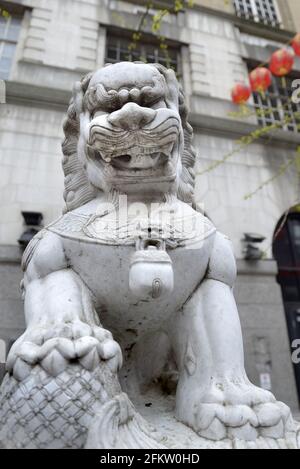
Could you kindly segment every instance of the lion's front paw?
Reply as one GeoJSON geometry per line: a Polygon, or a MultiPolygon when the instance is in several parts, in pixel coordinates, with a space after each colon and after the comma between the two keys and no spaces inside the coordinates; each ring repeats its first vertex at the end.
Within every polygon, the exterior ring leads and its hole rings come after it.
{"type": "Polygon", "coordinates": [[[178,414],[179,419],[194,429],[201,437],[216,441],[227,439],[236,440],[254,441],[260,438],[280,440],[285,438],[289,434],[296,432],[296,426],[293,420],[290,409],[284,404],[276,401],[273,395],[269,392],[256,387],[249,383],[229,384],[227,381],[226,384],[222,383],[208,391],[202,393],[201,397],[195,400],[196,393],[192,394],[195,401],[191,403],[188,398],[187,401],[191,406],[179,409],[178,414]]]}
{"type": "Polygon", "coordinates": [[[114,373],[122,366],[122,354],[119,345],[114,341],[110,332],[98,326],[91,326],[78,320],[69,323],[62,323],[47,327],[42,326],[30,327],[26,331],[14,344],[9,354],[7,362],[7,370],[14,375],[16,379],[23,380],[31,371],[32,367],[38,364],[50,374],[55,376],[62,372],[70,363],[75,361],[80,363],[85,368],[91,370],[95,368],[101,361],[105,362],[114,373]]]}

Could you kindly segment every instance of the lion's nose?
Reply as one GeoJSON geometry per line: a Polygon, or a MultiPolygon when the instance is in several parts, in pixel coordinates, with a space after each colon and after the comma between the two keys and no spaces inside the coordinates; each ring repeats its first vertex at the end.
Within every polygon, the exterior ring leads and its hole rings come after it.
{"type": "Polygon", "coordinates": [[[152,109],[148,108],[142,107],[135,103],[128,103],[119,110],[114,112],[109,115],[108,120],[113,126],[117,126],[127,130],[133,130],[141,128],[150,123],[154,119],[156,115],[156,111],[152,109]]]}

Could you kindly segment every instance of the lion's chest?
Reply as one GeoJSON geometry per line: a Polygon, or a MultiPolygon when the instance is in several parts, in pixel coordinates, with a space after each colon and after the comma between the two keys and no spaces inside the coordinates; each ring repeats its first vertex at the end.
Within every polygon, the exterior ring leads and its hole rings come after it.
{"type": "Polygon", "coordinates": [[[203,241],[202,245],[196,249],[179,248],[168,250],[172,263],[174,275],[174,291],[165,297],[141,301],[130,292],[129,281],[130,262],[135,250],[133,246],[114,246],[84,243],[79,240],[65,239],[64,246],[66,254],[75,270],[95,295],[99,309],[100,318],[104,325],[114,330],[139,329],[151,323],[152,326],[157,326],[169,318],[172,313],[181,308],[203,278],[206,271],[213,240],[213,236],[203,241]]]}

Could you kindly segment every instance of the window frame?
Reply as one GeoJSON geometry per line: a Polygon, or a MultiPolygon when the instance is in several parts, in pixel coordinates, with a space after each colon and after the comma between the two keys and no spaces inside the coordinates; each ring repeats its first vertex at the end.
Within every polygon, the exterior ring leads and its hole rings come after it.
{"type": "Polygon", "coordinates": [[[19,39],[23,19],[22,15],[18,14],[10,13],[10,16],[5,19],[5,26],[3,38],[0,37],[0,64],[3,57],[4,48],[8,44],[13,45],[14,49],[12,53],[8,58],[10,59],[10,66],[8,71],[0,69],[0,79],[8,80],[10,75],[19,39]],[[19,22],[19,26],[18,35],[16,39],[11,39],[7,37],[11,24],[14,19],[17,19],[19,22]]]}
{"type": "MultiPolygon", "coordinates": [[[[263,94],[256,92],[252,92],[253,104],[256,111],[272,109],[272,111],[266,115],[260,115],[257,111],[257,118],[259,126],[270,126],[283,121],[288,116],[294,116],[297,112],[299,117],[294,117],[291,121],[279,127],[283,130],[296,133],[300,133],[300,104],[294,103],[290,100],[294,91],[293,87],[288,85],[294,80],[300,78],[300,76],[293,73],[291,73],[283,79],[280,77],[273,76],[271,87],[263,94]],[[285,80],[287,86],[282,86],[285,80]]],[[[247,62],[249,73],[256,68],[258,64],[251,62],[247,62]]]]}
{"type": "Polygon", "coordinates": [[[280,28],[282,27],[282,19],[278,5],[276,0],[233,0],[236,15],[240,18],[269,26],[280,28]],[[273,6],[275,12],[276,18],[273,18],[271,12],[273,6]],[[266,4],[267,12],[264,9],[264,2],[270,2],[266,4]],[[259,7],[263,13],[262,16],[259,12],[259,7]],[[248,7],[250,7],[251,13],[249,12],[248,7]],[[272,2],[272,5],[269,4],[272,2]]]}
{"type": "MultiPolygon", "coordinates": [[[[133,42],[132,37],[134,31],[115,29],[116,28],[110,29],[109,27],[106,31],[105,62],[106,63],[116,63],[122,61],[120,55],[122,47],[120,47],[122,43],[126,42],[128,45],[133,42]],[[118,42],[117,49],[117,59],[110,58],[108,53],[109,47],[112,47],[108,41],[113,38],[118,42]]],[[[178,79],[182,79],[183,74],[182,65],[182,54],[181,50],[182,44],[176,43],[172,41],[164,40],[168,47],[168,50],[172,50],[176,56],[176,60],[171,56],[171,64],[176,63],[176,67],[174,70],[176,74],[178,79]]],[[[159,48],[160,50],[159,40],[154,36],[143,32],[141,39],[137,42],[138,50],[142,50],[142,54],[146,51],[148,45],[154,49],[154,55],[156,59],[159,58],[159,48]]],[[[134,60],[139,61],[142,55],[140,55],[134,60]]],[[[153,61],[154,62],[144,62],[147,63],[158,63],[153,61]]],[[[130,51],[128,51],[128,56],[130,56],[130,51]]],[[[145,55],[147,56],[147,52],[145,55]]],[[[164,62],[167,60],[163,60],[164,62]]]]}

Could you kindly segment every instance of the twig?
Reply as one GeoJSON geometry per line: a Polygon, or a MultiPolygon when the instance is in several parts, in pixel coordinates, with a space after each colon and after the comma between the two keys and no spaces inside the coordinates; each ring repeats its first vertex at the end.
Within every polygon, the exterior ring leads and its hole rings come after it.
{"type": "Polygon", "coordinates": [[[255,195],[267,185],[269,184],[278,178],[283,174],[284,174],[287,169],[295,162],[298,155],[296,157],[292,158],[289,159],[285,164],[281,165],[278,171],[271,177],[259,185],[257,189],[256,189],[252,192],[244,196],[244,200],[248,200],[249,199],[255,195]]]}

